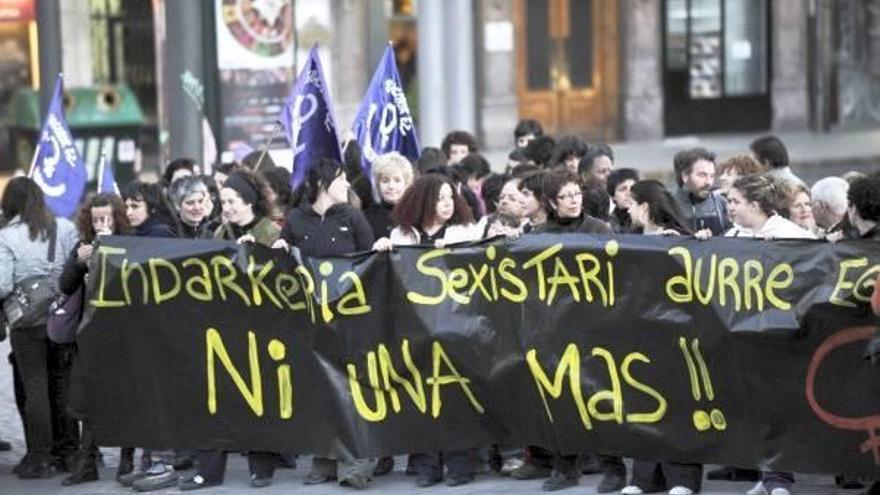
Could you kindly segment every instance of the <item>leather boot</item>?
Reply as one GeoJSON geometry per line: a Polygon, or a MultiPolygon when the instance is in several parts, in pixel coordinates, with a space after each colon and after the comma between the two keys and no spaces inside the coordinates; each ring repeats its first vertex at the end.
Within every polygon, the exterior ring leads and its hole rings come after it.
{"type": "Polygon", "coordinates": [[[64,486],[70,486],[99,480],[96,457],[92,454],[82,454],[77,461],[74,468],[69,476],[64,479],[61,484],[64,486]]]}
{"type": "Polygon", "coordinates": [[[134,448],[121,448],[120,453],[120,459],[117,471],[116,478],[118,482],[122,476],[129,474],[133,471],[134,448]]]}

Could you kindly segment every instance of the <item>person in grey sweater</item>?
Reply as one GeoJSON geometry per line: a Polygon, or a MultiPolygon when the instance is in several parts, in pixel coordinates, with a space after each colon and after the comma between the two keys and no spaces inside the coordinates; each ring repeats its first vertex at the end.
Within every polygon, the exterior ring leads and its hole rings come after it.
{"type": "MultiPolygon", "coordinates": [[[[67,417],[53,438],[53,411],[66,412],[66,394],[49,392],[61,389],[69,370],[70,359],[64,347],[50,342],[45,322],[32,328],[18,328],[10,330],[10,339],[17,368],[26,398],[22,415],[26,433],[27,454],[14,470],[21,479],[48,478],[53,475],[53,462],[63,465],[66,461],[62,456],[75,454],[78,435],[76,421],[67,417]],[[67,453],[58,448],[53,452],[53,444],[66,447],[67,453]],[[53,459],[53,453],[60,458],[53,459]]],[[[46,206],[41,188],[29,178],[19,177],[8,182],[0,203],[0,300],[7,298],[18,284],[29,277],[57,274],[77,241],[76,229],[69,220],[54,217],[46,206]],[[50,262],[50,240],[55,237],[54,260],[50,262]]]]}

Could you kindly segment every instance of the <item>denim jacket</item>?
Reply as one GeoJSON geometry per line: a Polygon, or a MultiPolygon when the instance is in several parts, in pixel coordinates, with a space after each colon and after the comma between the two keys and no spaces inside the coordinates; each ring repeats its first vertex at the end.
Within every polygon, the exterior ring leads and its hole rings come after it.
{"type": "Polygon", "coordinates": [[[14,286],[26,278],[37,275],[45,275],[54,270],[60,273],[60,269],[76,244],[78,237],[75,227],[69,220],[62,218],[56,218],[56,247],[54,263],[50,266],[48,259],[48,238],[42,238],[38,236],[36,240],[31,240],[28,227],[16,216],[12,221],[0,230],[0,301],[13,291],[14,286]]]}

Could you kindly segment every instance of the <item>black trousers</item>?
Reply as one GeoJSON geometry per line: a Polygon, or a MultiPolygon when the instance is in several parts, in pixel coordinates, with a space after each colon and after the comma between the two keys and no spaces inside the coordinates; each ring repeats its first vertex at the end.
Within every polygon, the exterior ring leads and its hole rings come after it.
{"type": "Polygon", "coordinates": [[[678,463],[659,463],[651,461],[634,460],[631,483],[646,492],[668,490],[676,486],[683,486],[697,492],[701,490],[702,474],[702,465],[698,464],[678,463]]]}
{"type": "Polygon", "coordinates": [[[55,344],[48,339],[45,324],[34,328],[17,329],[10,332],[10,340],[14,354],[15,367],[21,380],[23,400],[23,422],[25,427],[27,448],[28,453],[35,462],[51,461],[53,454],[58,457],[73,455],[78,449],[79,430],[76,420],[71,417],[68,411],[70,394],[70,374],[75,348],[72,344],[62,345],[55,344]]]}
{"type": "MultiPolygon", "coordinates": [[[[203,477],[206,481],[222,483],[224,478],[226,468],[227,456],[227,451],[211,450],[200,450],[197,456],[198,470],[198,474],[203,477]]],[[[252,451],[247,454],[250,473],[260,478],[270,478],[274,475],[274,471],[278,464],[277,454],[270,452],[262,452],[252,451]]]]}
{"type": "Polygon", "coordinates": [[[444,465],[448,468],[449,476],[454,477],[474,475],[476,471],[477,459],[477,454],[476,449],[467,449],[463,450],[448,451],[437,453],[425,453],[411,454],[410,461],[418,475],[426,475],[438,478],[442,478],[444,465]]]}

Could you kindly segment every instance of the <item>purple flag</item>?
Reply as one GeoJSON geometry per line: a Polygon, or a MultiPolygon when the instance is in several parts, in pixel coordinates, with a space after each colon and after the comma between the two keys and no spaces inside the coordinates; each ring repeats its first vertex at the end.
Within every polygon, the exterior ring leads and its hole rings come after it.
{"type": "Polygon", "coordinates": [[[353,131],[362,150],[362,168],[367,177],[371,177],[372,162],[377,156],[393,151],[398,152],[413,162],[420,157],[420,147],[413,118],[410,112],[396,64],[393,47],[388,46],[374,74],[365,96],[358,109],[353,126],[353,131]]]}
{"type": "Polygon", "coordinates": [[[310,49],[308,58],[293,87],[283,107],[280,119],[286,135],[293,149],[293,164],[291,178],[291,185],[294,189],[301,184],[313,163],[322,158],[330,158],[341,161],[342,157],[337,130],[333,115],[332,107],[316,45],[310,49]]]}
{"type": "Polygon", "coordinates": [[[52,98],[36,149],[29,175],[41,188],[45,196],[46,204],[55,215],[61,217],[69,217],[73,215],[84,192],[87,180],[87,173],[82,159],[74,144],[72,135],[64,117],[62,95],[62,77],[59,73],[52,98]]]}

